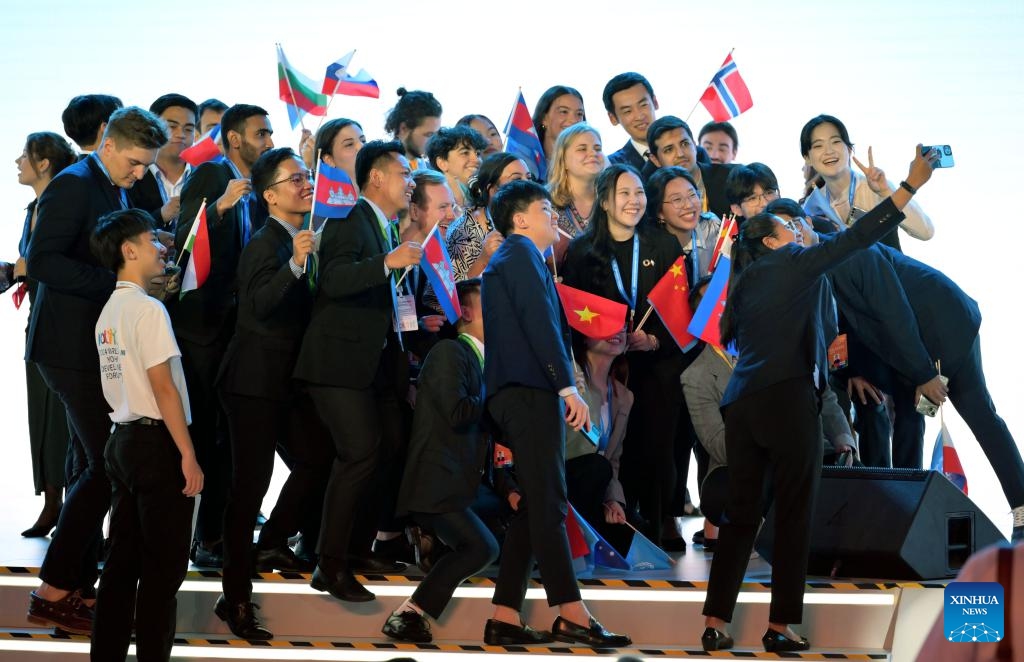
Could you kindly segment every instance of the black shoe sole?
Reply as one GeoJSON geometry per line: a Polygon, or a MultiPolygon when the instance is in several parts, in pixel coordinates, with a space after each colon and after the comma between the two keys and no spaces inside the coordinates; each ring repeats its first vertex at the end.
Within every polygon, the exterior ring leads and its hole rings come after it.
{"type": "Polygon", "coordinates": [[[328,585],[313,579],[310,585],[314,590],[329,593],[332,597],[345,602],[355,602],[359,603],[375,601],[376,597],[373,593],[368,591],[366,596],[359,595],[355,596],[350,595],[342,596],[332,591],[328,585]]]}
{"type": "Polygon", "coordinates": [[[57,630],[57,634],[66,633],[89,636],[91,635],[91,628],[87,630],[79,628],[72,628],[45,617],[28,614],[26,618],[29,622],[37,625],[41,625],[45,627],[51,627],[57,630]]]}

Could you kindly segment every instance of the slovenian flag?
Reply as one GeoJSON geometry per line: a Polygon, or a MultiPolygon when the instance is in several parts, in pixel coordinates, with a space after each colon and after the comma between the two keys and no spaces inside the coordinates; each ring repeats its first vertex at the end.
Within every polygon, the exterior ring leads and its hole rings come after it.
{"type": "Polygon", "coordinates": [[[312,229],[317,232],[327,219],[346,218],[356,203],[358,198],[355,188],[348,175],[344,170],[330,166],[327,162],[319,161],[316,178],[314,185],[314,202],[311,215],[312,219],[312,229]]]}
{"type": "MultiPolygon", "coordinates": [[[[688,328],[689,333],[711,344],[721,348],[720,320],[725,308],[731,264],[729,257],[723,253],[720,258],[700,304],[694,312],[688,328]]],[[[726,351],[735,354],[731,345],[726,351]]]]}
{"type": "Polygon", "coordinates": [[[190,291],[200,288],[208,278],[211,266],[211,259],[210,246],[205,209],[207,204],[204,199],[190,229],[183,251],[189,252],[189,257],[182,280],[180,298],[190,291]]]}
{"type": "Polygon", "coordinates": [[[293,68],[288,61],[280,44],[277,44],[278,62],[279,98],[286,103],[292,128],[296,128],[302,123],[302,119],[307,113],[316,116],[325,116],[328,96],[317,91],[317,87],[314,81],[293,68]]]}
{"type": "Polygon", "coordinates": [[[627,305],[585,291],[570,287],[561,283],[556,283],[555,287],[568,323],[571,327],[585,336],[597,339],[609,338],[617,334],[624,328],[627,309],[627,305]]]}
{"type": "Polygon", "coordinates": [[[429,284],[449,322],[454,325],[461,316],[461,309],[450,260],[440,235],[435,224],[422,243],[422,255],[420,265],[421,269],[428,279],[429,284]]]}
{"type": "Polygon", "coordinates": [[[704,93],[700,100],[716,122],[723,122],[739,115],[752,107],[753,103],[748,89],[738,70],[730,52],[704,93]]]}
{"type": "Polygon", "coordinates": [[[547,163],[543,149],[521,90],[520,91],[505,128],[506,140],[505,150],[520,157],[525,161],[535,178],[541,181],[546,181],[547,163]]]}
{"type": "Polygon", "coordinates": [[[321,93],[331,96],[336,93],[336,88],[346,73],[348,65],[355,53],[354,49],[344,56],[331,64],[327,67],[323,84],[321,89],[321,93]]]}
{"type": "Polygon", "coordinates": [[[686,352],[696,344],[697,340],[688,330],[688,326],[693,316],[688,300],[689,292],[688,282],[684,266],[684,258],[680,255],[665,274],[648,293],[647,300],[659,317],[666,329],[672,336],[681,351],[686,352]]]}
{"type": "Polygon", "coordinates": [[[967,479],[958,455],[946,426],[943,420],[933,450],[931,469],[941,473],[966,495],[968,491],[967,479]]]}
{"type": "Polygon", "coordinates": [[[380,94],[379,87],[377,83],[365,69],[361,69],[355,76],[351,76],[346,72],[335,89],[337,94],[348,96],[358,96],[372,98],[379,98],[380,94]]]}
{"type": "Polygon", "coordinates": [[[218,123],[191,146],[181,152],[180,157],[189,164],[194,167],[215,159],[221,155],[219,143],[221,128],[218,123]]]}

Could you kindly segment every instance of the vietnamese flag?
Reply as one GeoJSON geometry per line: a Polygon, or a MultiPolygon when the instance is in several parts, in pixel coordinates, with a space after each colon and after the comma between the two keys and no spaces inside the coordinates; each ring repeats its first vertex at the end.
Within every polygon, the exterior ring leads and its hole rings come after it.
{"type": "Polygon", "coordinates": [[[220,147],[218,143],[221,129],[219,124],[205,134],[191,146],[181,152],[180,157],[189,164],[194,167],[198,166],[214,159],[221,155],[220,147]]]}
{"type": "Polygon", "coordinates": [[[721,348],[720,320],[725,308],[731,265],[730,258],[723,253],[718,262],[711,280],[699,305],[692,318],[688,327],[689,333],[711,344],[721,348]]]}
{"type": "Polygon", "coordinates": [[[665,274],[648,293],[647,300],[682,351],[688,351],[698,340],[686,329],[693,316],[688,301],[689,291],[684,262],[684,258],[680,255],[665,274]]]}
{"type": "Polygon", "coordinates": [[[190,229],[183,251],[189,252],[189,260],[183,275],[180,295],[180,299],[188,292],[199,288],[204,284],[209,275],[211,266],[211,254],[205,209],[207,205],[204,200],[190,229]]]}
{"type": "Polygon", "coordinates": [[[626,305],[556,282],[556,289],[570,327],[588,337],[599,339],[609,338],[617,334],[624,328],[627,309],[626,305]]]}

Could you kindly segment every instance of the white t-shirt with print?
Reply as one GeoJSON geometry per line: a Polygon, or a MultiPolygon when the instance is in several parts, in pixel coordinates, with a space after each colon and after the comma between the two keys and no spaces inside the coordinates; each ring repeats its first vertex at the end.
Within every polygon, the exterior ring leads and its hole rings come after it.
{"type": "Polygon", "coordinates": [[[178,346],[174,337],[168,313],[161,302],[151,297],[137,284],[119,280],[114,291],[102,310],[96,325],[96,340],[100,363],[101,379],[104,397],[113,410],[109,416],[114,423],[126,423],[142,417],[162,419],[146,370],[169,360],[172,379],[179,393],[187,423],[191,423],[189,400],[178,346]]]}

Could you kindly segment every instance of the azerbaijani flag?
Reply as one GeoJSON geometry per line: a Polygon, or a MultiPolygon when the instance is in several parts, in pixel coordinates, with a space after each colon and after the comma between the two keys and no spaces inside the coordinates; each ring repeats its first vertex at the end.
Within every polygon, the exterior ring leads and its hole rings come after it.
{"type": "Polygon", "coordinates": [[[547,162],[544,154],[543,149],[521,90],[520,90],[516,101],[505,128],[506,140],[505,150],[523,159],[535,177],[542,181],[546,179],[547,162]]]}
{"type": "Polygon", "coordinates": [[[296,70],[289,63],[280,44],[277,44],[278,62],[279,98],[286,103],[292,128],[294,129],[300,125],[306,113],[318,116],[325,116],[328,99],[327,95],[317,92],[317,87],[314,81],[296,70]]]}
{"type": "Polygon", "coordinates": [[[556,282],[555,287],[570,326],[577,331],[590,338],[601,339],[610,338],[624,329],[627,305],[556,282]]]}
{"type": "Polygon", "coordinates": [[[185,269],[179,298],[183,298],[187,292],[197,289],[203,285],[209,276],[211,265],[211,254],[205,209],[207,204],[204,199],[191,227],[183,251],[189,252],[189,259],[185,269]]]}
{"type": "Polygon", "coordinates": [[[327,162],[320,161],[317,168],[317,173],[314,188],[314,202],[311,216],[313,217],[311,230],[318,231],[327,219],[346,218],[358,200],[355,188],[348,175],[344,170],[330,166],[327,162]]]}
{"type": "Polygon", "coordinates": [[[221,155],[220,147],[218,143],[220,136],[221,128],[218,123],[216,126],[198,139],[194,144],[181,152],[180,157],[192,166],[195,167],[212,160],[221,155]]]}
{"type": "MultiPolygon", "coordinates": [[[[689,333],[713,345],[721,347],[720,320],[725,308],[731,265],[729,257],[723,253],[720,258],[702,299],[693,316],[687,329],[689,333]]],[[[726,350],[733,354],[731,347],[726,350]]]]}
{"type": "Polygon", "coordinates": [[[648,293],[647,300],[659,317],[679,347],[684,352],[688,351],[698,340],[686,329],[693,316],[688,300],[689,287],[684,265],[684,258],[680,255],[665,274],[648,293]]]}
{"type": "Polygon", "coordinates": [[[429,284],[449,322],[454,325],[461,316],[461,309],[456,286],[452,272],[451,263],[443,242],[435,224],[422,243],[422,253],[420,265],[423,272],[427,276],[429,284]]]}
{"type": "Polygon", "coordinates": [[[365,69],[361,69],[354,77],[346,72],[342,77],[335,89],[336,94],[348,96],[359,96],[373,98],[379,98],[380,94],[379,87],[377,83],[365,69]]]}
{"type": "Polygon", "coordinates": [[[355,53],[354,49],[344,56],[331,64],[327,67],[323,84],[321,90],[323,94],[331,96],[336,93],[335,89],[347,71],[348,65],[355,53]]]}
{"type": "Polygon", "coordinates": [[[931,469],[941,473],[966,495],[969,491],[965,473],[944,421],[943,421],[933,449],[931,464],[931,469]]]}

